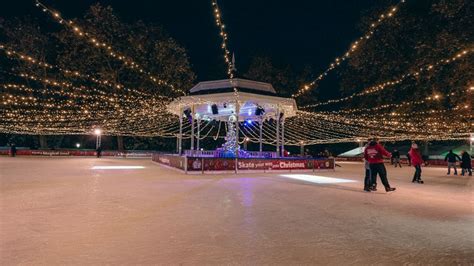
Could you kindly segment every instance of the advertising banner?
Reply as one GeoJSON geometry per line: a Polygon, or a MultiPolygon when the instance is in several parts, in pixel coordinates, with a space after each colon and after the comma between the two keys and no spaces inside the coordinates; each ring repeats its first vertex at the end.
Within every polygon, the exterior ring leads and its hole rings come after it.
{"type": "MultiPolygon", "coordinates": [[[[96,150],[40,150],[22,149],[18,149],[16,153],[17,156],[96,156],[96,150]]],[[[151,152],[142,151],[128,151],[124,152],[114,151],[103,151],[102,156],[127,157],[151,157],[151,152]]],[[[0,155],[10,155],[10,149],[0,150],[0,155]]]]}
{"type": "Polygon", "coordinates": [[[153,154],[152,156],[152,160],[161,164],[176,168],[183,170],[185,170],[185,162],[186,158],[181,156],[174,155],[160,154],[153,154]]]}
{"type": "Polygon", "coordinates": [[[319,160],[313,159],[238,159],[238,170],[290,170],[325,169],[334,169],[334,164],[332,159],[323,159],[319,160]]]}

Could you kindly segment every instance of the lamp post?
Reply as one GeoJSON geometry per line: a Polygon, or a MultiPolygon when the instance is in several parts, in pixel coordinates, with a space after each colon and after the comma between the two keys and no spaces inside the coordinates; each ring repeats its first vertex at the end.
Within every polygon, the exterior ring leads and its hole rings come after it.
{"type": "Polygon", "coordinates": [[[359,148],[362,148],[363,147],[363,143],[361,139],[359,138],[356,139],[356,140],[359,144],[359,148]]]}
{"type": "Polygon", "coordinates": [[[247,150],[247,144],[250,140],[250,138],[246,137],[245,136],[244,143],[244,150],[247,150]]]}
{"type": "Polygon", "coordinates": [[[97,127],[94,131],[94,133],[96,136],[96,149],[98,149],[101,145],[101,138],[102,130],[98,128],[97,127]]]}
{"type": "Polygon", "coordinates": [[[78,148],[78,150],[81,146],[81,144],[80,143],[76,143],[76,148],[78,148]]]}

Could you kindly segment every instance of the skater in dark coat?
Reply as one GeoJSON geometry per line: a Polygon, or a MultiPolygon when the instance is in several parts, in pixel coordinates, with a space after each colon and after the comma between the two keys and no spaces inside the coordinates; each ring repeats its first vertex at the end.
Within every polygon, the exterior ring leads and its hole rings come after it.
{"type": "Polygon", "coordinates": [[[10,149],[10,156],[12,157],[16,157],[17,149],[16,150],[16,146],[13,142],[13,144],[11,144],[10,149]]]}
{"type": "Polygon", "coordinates": [[[465,151],[463,151],[461,159],[462,176],[464,176],[468,171],[470,177],[471,175],[472,177],[472,169],[471,156],[465,151]]]}
{"type": "Polygon", "coordinates": [[[394,167],[397,167],[397,164],[400,168],[402,167],[400,161],[400,153],[396,148],[393,153],[392,151],[392,155],[394,167]]]}
{"type": "Polygon", "coordinates": [[[100,158],[102,154],[102,148],[100,145],[96,150],[97,159],[98,158],[100,158]]]}
{"type": "Polygon", "coordinates": [[[419,152],[418,145],[415,143],[413,143],[409,152],[411,160],[411,164],[415,167],[415,172],[412,182],[416,182],[422,184],[425,182],[421,180],[421,175],[422,169],[421,171],[421,166],[423,162],[422,156],[420,150],[419,152]]]}
{"type": "Polygon", "coordinates": [[[407,153],[407,156],[408,166],[411,166],[411,158],[409,153],[407,153]]]}
{"type": "Polygon", "coordinates": [[[394,191],[396,189],[390,186],[387,178],[387,174],[386,169],[384,165],[383,157],[391,157],[391,153],[385,150],[382,145],[379,144],[375,138],[369,143],[364,152],[364,157],[369,163],[370,170],[371,172],[371,176],[372,182],[370,190],[374,191],[378,190],[376,188],[376,180],[378,174],[385,188],[386,192],[394,191]]]}
{"type": "Polygon", "coordinates": [[[451,166],[452,167],[454,168],[454,175],[457,175],[457,171],[456,164],[457,160],[461,161],[461,158],[451,150],[450,149],[448,153],[445,157],[445,161],[447,161],[448,165],[448,170],[447,175],[450,175],[451,166]]]}

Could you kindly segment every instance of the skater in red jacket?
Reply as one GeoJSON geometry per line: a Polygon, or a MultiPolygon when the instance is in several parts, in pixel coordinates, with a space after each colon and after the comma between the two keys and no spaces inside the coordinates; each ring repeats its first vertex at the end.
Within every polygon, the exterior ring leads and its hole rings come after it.
{"type": "Polygon", "coordinates": [[[425,182],[421,180],[421,172],[422,174],[421,166],[423,162],[422,156],[420,151],[419,151],[417,143],[413,143],[409,152],[409,153],[411,159],[411,163],[415,168],[415,173],[412,182],[416,182],[422,184],[425,182]]]}
{"type": "Polygon", "coordinates": [[[376,191],[376,185],[377,187],[376,179],[378,174],[385,188],[386,192],[393,191],[396,189],[390,186],[387,177],[387,173],[383,161],[383,156],[390,158],[392,154],[387,151],[378,143],[376,138],[374,138],[365,149],[364,154],[364,158],[368,161],[371,173],[372,180],[371,189],[372,191],[376,191]]]}

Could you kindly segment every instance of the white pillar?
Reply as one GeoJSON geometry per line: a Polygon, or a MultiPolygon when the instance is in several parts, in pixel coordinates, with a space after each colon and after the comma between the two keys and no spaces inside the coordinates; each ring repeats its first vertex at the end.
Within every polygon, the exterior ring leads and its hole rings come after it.
{"type": "Polygon", "coordinates": [[[284,131],[285,127],[284,124],[285,120],[283,117],[281,125],[281,155],[283,158],[285,149],[284,145],[285,147],[284,131]]]}
{"type": "Polygon", "coordinates": [[[184,109],[180,108],[179,121],[179,130],[178,139],[179,137],[178,143],[179,141],[178,148],[178,154],[181,155],[182,155],[182,140],[183,122],[183,110],[184,109]]]}
{"type": "Polygon", "coordinates": [[[264,122],[263,118],[260,119],[259,128],[259,151],[262,152],[263,150],[263,143],[262,136],[263,124],[263,120],[264,122]]]}
{"type": "MultiPolygon", "coordinates": [[[[237,99],[235,103],[236,115],[236,137],[237,145],[239,145],[239,120],[240,106],[238,101],[237,99]]],[[[238,158],[238,149],[234,152],[236,152],[236,158],[238,158]]]]}
{"type": "Polygon", "coordinates": [[[276,118],[276,147],[276,151],[278,158],[280,155],[280,142],[279,142],[280,128],[279,130],[280,122],[279,116],[280,114],[279,109],[277,109],[276,118]]]}
{"type": "Polygon", "coordinates": [[[191,112],[191,146],[190,148],[192,152],[194,149],[194,136],[195,130],[194,115],[195,117],[194,110],[194,105],[192,105],[191,112]]]}
{"type": "Polygon", "coordinates": [[[197,145],[197,150],[200,150],[200,118],[197,118],[197,141],[196,139],[197,145]]]}

